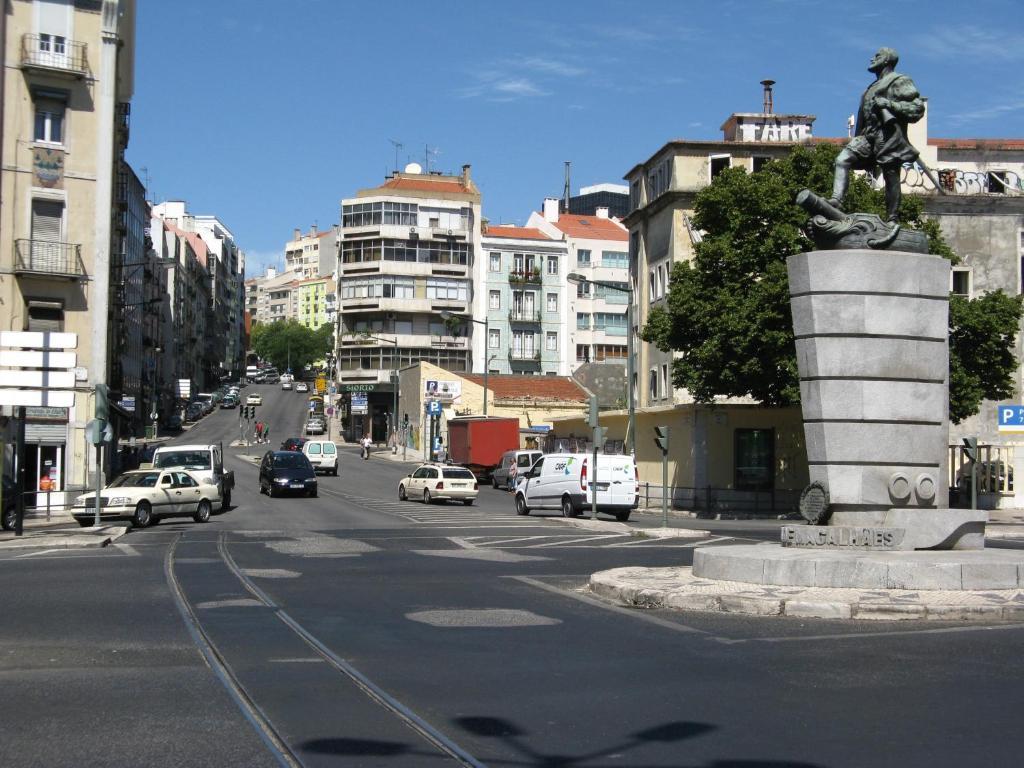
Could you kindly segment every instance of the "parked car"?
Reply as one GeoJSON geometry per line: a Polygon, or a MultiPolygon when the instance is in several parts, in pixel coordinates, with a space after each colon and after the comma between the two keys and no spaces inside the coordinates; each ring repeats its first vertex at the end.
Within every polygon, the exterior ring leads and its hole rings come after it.
{"type": "Polygon", "coordinates": [[[478,494],[478,486],[477,479],[471,471],[463,467],[438,464],[424,464],[399,481],[398,496],[400,500],[420,499],[426,504],[447,500],[461,501],[467,506],[472,505],[478,494]]]}
{"type": "Polygon", "coordinates": [[[612,515],[622,523],[629,519],[631,511],[638,506],[638,476],[635,462],[632,456],[599,454],[595,471],[592,456],[587,454],[544,454],[525,474],[523,480],[518,483],[515,493],[516,512],[521,515],[527,515],[534,509],[560,509],[565,517],[575,517],[583,510],[591,508],[594,492],[597,497],[597,511],[612,515]]]}
{"type": "Polygon", "coordinates": [[[176,414],[172,414],[163,420],[162,426],[165,430],[174,431],[180,430],[182,426],[182,420],[180,415],[176,414]]]}
{"type": "Polygon", "coordinates": [[[285,380],[282,379],[281,384],[281,388],[284,392],[284,390],[292,390],[293,386],[291,379],[285,380]]]}
{"type": "Polygon", "coordinates": [[[159,446],[156,450],[153,457],[153,467],[157,469],[183,469],[190,472],[200,483],[214,486],[218,492],[219,511],[225,511],[230,507],[232,490],[235,482],[233,471],[225,470],[223,464],[223,450],[221,444],[191,444],[185,445],[159,446]]]}
{"type": "Polygon", "coordinates": [[[302,452],[302,447],[307,440],[301,437],[295,437],[286,439],[281,445],[281,451],[293,451],[302,452]]]}
{"type": "Polygon", "coordinates": [[[511,450],[504,453],[501,457],[498,465],[493,471],[491,476],[493,489],[504,488],[509,491],[514,491],[520,474],[525,474],[530,468],[543,454],[538,450],[511,450]]]}
{"type": "Polygon", "coordinates": [[[321,440],[308,440],[302,447],[302,452],[313,466],[315,471],[323,471],[338,476],[338,454],[336,445],[333,441],[321,440]]]}
{"type": "Polygon", "coordinates": [[[14,480],[5,474],[2,479],[2,492],[3,496],[2,505],[2,513],[0,513],[0,527],[4,530],[13,530],[15,525],[16,507],[17,500],[16,495],[17,490],[14,480]]]}
{"type": "Polygon", "coordinates": [[[202,403],[194,402],[186,406],[185,417],[186,422],[194,422],[206,415],[205,407],[202,403]]]}
{"type": "Polygon", "coordinates": [[[304,454],[292,451],[268,451],[261,461],[259,473],[260,493],[266,493],[272,497],[285,493],[297,493],[316,498],[318,492],[316,474],[314,468],[304,454]]]}
{"type": "Polygon", "coordinates": [[[258,406],[262,405],[262,395],[258,393],[252,393],[247,396],[246,403],[247,407],[249,405],[258,406]]]}
{"type": "Polygon", "coordinates": [[[236,397],[232,395],[227,395],[220,403],[220,409],[232,409],[238,406],[239,401],[236,397]]]}
{"type": "Polygon", "coordinates": [[[304,381],[300,381],[295,384],[295,392],[307,393],[309,390],[308,384],[304,381]]]}
{"type": "MultiPolygon", "coordinates": [[[[100,492],[100,518],[130,518],[134,526],[144,528],[164,517],[190,516],[199,524],[209,520],[214,504],[220,502],[216,486],[202,483],[189,472],[180,469],[172,470],[147,469],[127,472],[117,477],[100,492]]],[[[82,527],[91,526],[95,518],[95,492],[76,497],[71,514],[82,527]]]]}
{"type": "Polygon", "coordinates": [[[305,434],[310,435],[316,434],[317,435],[322,435],[325,431],[325,424],[322,418],[315,416],[308,419],[305,426],[305,434]]]}

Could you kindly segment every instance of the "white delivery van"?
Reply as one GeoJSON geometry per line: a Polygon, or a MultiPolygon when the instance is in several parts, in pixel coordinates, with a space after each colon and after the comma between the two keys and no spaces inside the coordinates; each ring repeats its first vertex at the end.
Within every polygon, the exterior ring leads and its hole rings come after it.
{"type": "Polygon", "coordinates": [[[162,445],[154,451],[152,466],[157,469],[186,469],[199,483],[217,486],[220,498],[220,511],[227,511],[231,504],[231,493],[234,486],[234,472],[224,469],[222,444],[191,444],[189,445],[162,445]]]}
{"type": "Polygon", "coordinates": [[[638,476],[635,462],[632,456],[598,454],[596,472],[593,454],[573,453],[544,454],[533,464],[517,487],[515,500],[517,513],[525,516],[535,509],[559,509],[565,517],[574,517],[590,508],[596,492],[597,511],[611,515],[621,522],[628,520],[632,510],[638,507],[638,476]]]}
{"type": "Polygon", "coordinates": [[[303,444],[302,451],[313,466],[315,472],[323,471],[337,476],[338,472],[337,453],[336,445],[333,441],[317,440],[309,440],[303,444]]]}

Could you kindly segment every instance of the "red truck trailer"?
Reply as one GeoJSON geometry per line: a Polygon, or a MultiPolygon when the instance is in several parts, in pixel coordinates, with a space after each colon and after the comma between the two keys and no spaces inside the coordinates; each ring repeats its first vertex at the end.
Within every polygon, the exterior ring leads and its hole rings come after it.
{"type": "Polygon", "coordinates": [[[502,454],[509,450],[518,449],[520,445],[519,436],[520,427],[518,418],[495,417],[459,417],[448,421],[449,440],[448,450],[451,461],[471,469],[478,478],[485,479],[489,478],[492,470],[498,466],[502,454]]]}

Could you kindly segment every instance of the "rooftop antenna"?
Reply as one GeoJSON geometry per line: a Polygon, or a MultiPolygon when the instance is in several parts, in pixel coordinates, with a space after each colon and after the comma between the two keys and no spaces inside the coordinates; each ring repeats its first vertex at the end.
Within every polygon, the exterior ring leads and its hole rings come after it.
{"type": "Polygon", "coordinates": [[[570,180],[570,173],[571,161],[564,161],[565,171],[565,178],[563,196],[563,212],[568,213],[569,211],[571,189],[570,180]]]}
{"type": "Polygon", "coordinates": [[[763,114],[773,114],[773,92],[772,88],[776,81],[769,79],[765,79],[760,82],[764,89],[763,98],[763,114]]]}
{"type": "Polygon", "coordinates": [[[425,169],[425,173],[430,174],[430,161],[431,157],[435,157],[441,153],[440,149],[436,147],[432,148],[425,144],[425,161],[424,165],[425,169]]]}
{"type": "Polygon", "coordinates": [[[399,152],[404,146],[404,144],[398,140],[394,139],[387,139],[394,147],[395,153],[395,161],[394,170],[397,172],[399,168],[398,164],[398,160],[399,152]]]}

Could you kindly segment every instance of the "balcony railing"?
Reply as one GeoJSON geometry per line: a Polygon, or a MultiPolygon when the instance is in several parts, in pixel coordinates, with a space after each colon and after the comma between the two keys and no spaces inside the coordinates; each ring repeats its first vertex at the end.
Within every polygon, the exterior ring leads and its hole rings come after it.
{"type": "Polygon", "coordinates": [[[508,314],[508,318],[510,322],[519,322],[540,323],[542,319],[541,313],[538,311],[533,311],[518,309],[511,309],[508,314]]]}
{"type": "Polygon", "coordinates": [[[68,40],[54,35],[28,33],[23,36],[21,65],[25,68],[41,70],[50,73],[65,73],[76,78],[88,78],[91,74],[88,63],[86,43],[68,40]]]}
{"type": "Polygon", "coordinates": [[[17,239],[15,243],[15,251],[14,270],[15,274],[47,275],[79,280],[87,278],[81,255],[81,245],[75,244],[26,239],[17,239]]]}
{"type": "Polygon", "coordinates": [[[538,268],[533,270],[519,271],[514,270],[509,273],[509,282],[515,284],[540,284],[542,281],[542,274],[538,268]]]}
{"type": "Polygon", "coordinates": [[[540,351],[533,351],[509,350],[508,359],[512,362],[535,363],[541,363],[541,355],[540,351]]]}

